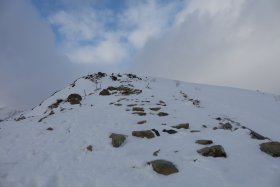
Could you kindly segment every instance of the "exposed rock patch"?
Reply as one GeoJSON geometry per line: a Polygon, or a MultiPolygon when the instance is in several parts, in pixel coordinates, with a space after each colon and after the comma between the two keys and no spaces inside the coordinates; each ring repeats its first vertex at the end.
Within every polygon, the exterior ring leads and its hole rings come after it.
{"type": "Polygon", "coordinates": [[[113,133],[108,137],[112,139],[112,146],[117,148],[121,146],[124,142],[126,139],[126,135],[119,134],[113,133]]]}
{"type": "Polygon", "coordinates": [[[138,111],[144,112],[144,109],[141,107],[134,107],[133,106],[132,111],[137,111],[140,112],[138,111]]]}
{"type": "Polygon", "coordinates": [[[151,164],[154,171],[160,174],[164,175],[168,175],[173,174],[179,172],[179,171],[176,167],[172,162],[160,159],[161,160],[155,160],[147,163],[150,165],[151,164]]]}
{"type": "Polygon", "coordinates": [[[144,112],[140,111],[138,112],[134,112],[131,114],[136,114],[140,116],[145,116],[147,114],[144,112]]]}
{"type": "Polygon", "coordinates": [[[203,145],[208,145],[213,143],[213,141],[211,140],[197,140],[195,143],[203,145]]]}
{"type": "Polygon", "coordinates": [[[93,151],[93,147],[94,146],[90,145],[89,146],[88,145],[86,149],[91,152],[93,151]]]}
{"type": "Polygon", "coordinates": [[[74,94],[70,94],[67,98],[67,103],[68,101],[71,105],[80,104],[80,102],[82,99],[82,98],[79,94],[73,93],[74,94]]]}
{"type": "Polygon", "coordinates": [[[189,129],[189,124],[187,123],[181,123],[183,124],[179,124],[171,127],[178,129],[183,129],[181,128],[185,129],[189,129]]]}
{"type": "Polygon", "coordinates": [[[45,130],[51,131],[55,130],[51,127],[49,127],[45,130]]]}
{"type": "Polygon", "coordinates": [[[210,147],[201,148],[203,149],[197,150],[197,151],[200,155],[208,157],[208,156],[215,157],[225,157],[226,159],[227,155],[224,149],[221,145],[214,145],[210,147]]]}
{"type": "Polygon", "coordinates": [[[148,121],[145,120],[137,122],[137,124],[143,124],[147,122],[148,121]]]}
{"type": "Polygon", "coordinates": [[[151,130],[146,130],[144,131],[134,131],[133,130],[132,135],[136,137],[146,138],[151,139],[149,138],[154,138],[155,136],[151,130]]]}
{"type": "Polygon", "coordinates": [[[157,135],[155,136],[160,136],[160,133],[155,129],[150,129],[157,135]]]}
{"type": "Polygon", "coordinates": [[[263,140],[268,139],[268,138],[261,135],[254,131],[251,131],[250,134],[252,139],[263,140]]]}
{"type": "Polygon", "coordinates": [[[163,117],[164,116],[168,116],[169,114],[165,112],[160,112],[159,111],[158,116],[163,117]]]}
{"type": "Polygon", "coordinates": [[[154,111],[158,111],[162,108],[158,107],[153,107],[155,108],[150,108],[150,110],[154,111]]]}
{"type": "Polygon", "coordinates": [[[58,107],[60,104],[61,103],[65,100],[59,99],[57,99],[56,102],[55,102],[49,106],[48,107],[49,109],[53,109],[58,107]]]}
{"type": "Polygon", "coordinates": [[[104,89],[98,94],[102,96],[108,96],[112,94],[107,90],[109,89],[104,89]]]}
{"type": "Polygon", "coordinates": [[[165,132],[169,134],[174,134],[178,132],[172,129],[168,130],[165,129],[161,132],[165,132]]]}
{"type": "Polygon", "coordinates": [[[274,141],[270,142],[260,144],[260,150],[274,157],[280,157],[280,142],[274,141]]]}

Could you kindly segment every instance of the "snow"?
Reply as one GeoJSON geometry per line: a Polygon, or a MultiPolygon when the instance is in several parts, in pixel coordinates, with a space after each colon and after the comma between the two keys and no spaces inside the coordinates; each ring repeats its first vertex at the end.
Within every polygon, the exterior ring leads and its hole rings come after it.
{"type": "Polygon", "coordinates": [[[259,144],[269,141],[252,139],[249,134],[251,129],[268,138],[275,141],[280,141],[280,101],[276,100],[274,95],[258,92],[222,87],[195,84],[157,78],[130,79],[124,74],[120,79],[126,82],[114,81],[108,76],[99,80],[97,84],[87,79],[81,78],[76,81],[74,88],[70,85],[55,94],[33,109],[24,113],[25,119],[20,121],[10,120],[0,123],[0,186],[23,187],[84,187],[91,186],[102,187],[151,186],[155,187],[172,186],[223,186],[234,187],[239,186],[280,187],[280,159],[272,157],[260,151],[259,144]],[[212,139],[215,145],[222,145],[227,153],[227,158],[204,157],[198,154],[197,150],[207,146],[199,145],[194,142],[199,139],[212,139]],[[130,84],[135,88],[143,90],[142,94],[125,96],[118,95],[100,96],[99,85],[103,89],[109,86],[116,86],[130,84]],[[180,169],[178,173],[167,176],[158,174],[146,163],[156,159],[164,159],[172,162],[180,169]],[[70,93],[77,93],[84,97],[80,105],[71,105],[67,102],[61,103],[59,107],[54,109],[55,114],[49,116],[41,122],[39,120],[51,111],[48,107],[58,99],[66,99],[70,93]],[[130,134],[135,130],[149,130],[156,129],[160,132],[160,136],[150,139],[136,138],[130,134]],[[232,126],[239,128],[234,131],[221,129],[213,130],[213,127],[218,127],[220,121],[214,119],[218,117],[227,118],[235,122],[232,126]],[[114,148],[109,137],[112,132],[127,135],[125,143],[119,148],[114,148]],[[145,109],[147,116],[138,116],[129,111],[127,105],[136,103],[145,109]],[[162,107],[160,111],[170,113],[164,117],[159,117],[156,112],[149,110],[150,107],[162,107]],[[175,129],[170,127],[185,122],[190,123],[190,129],[175,129]],[[173,129],[179,132],[175,134],[168,134],[161,131],[164,129],[173,129]],[[200,100],[200,106],[193,105],[189,98],[200,100]],[[109,104],[122,98],[128,99],[117,102],[123,106],[117,106],[109,104]],[[168,106],[161,106],[157,105],[161,99],[168,106]],[[89,144],[93,146],[93,151],[89,152],[86,148],[89,144]],[[142,120],[147,120],[147,123],[140,125],[136,123],[142,120]],[[154,151],[160,150],[157,157],[152,155],[154,151]],[[45,130],[49,127],[53,127],[53,131],[45,130]],[[190,130],[201,130],[192,134],[190,130]],[[180,92],[187,94],[187,100],[180,92]],[[249,129],[243,129],[239,127],[244,126],[249,129]],[[60,111],[62,106],[66,110],[60,111]],[[206,129],[201,125],[207,125],[206,129]]]}

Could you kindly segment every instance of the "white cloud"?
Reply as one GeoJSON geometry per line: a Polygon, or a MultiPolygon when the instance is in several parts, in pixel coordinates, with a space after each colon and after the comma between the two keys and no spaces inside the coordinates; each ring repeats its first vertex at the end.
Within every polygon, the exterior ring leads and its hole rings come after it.
{"type": "Polygon", "coordinates": [[[278,71],[280,67],[279,61],[280,57],[280,40],[279,36],[280,30],[280,23],[277,21],[280,16],[280,5],[278,0],[263,1],[259,0],[214,0],[208,1],[198,0],[187,1],[184,10],[177,14],[175,26],[166,33],[160,38],[149,41],[136,57],[132,67],[135,71],[142,72],[155,76],[168,77],[187,81],[238,87],[253,89],[261,89],[269,92],[280,93],[280,89],[279,85],[280,75],[278,71]]]}

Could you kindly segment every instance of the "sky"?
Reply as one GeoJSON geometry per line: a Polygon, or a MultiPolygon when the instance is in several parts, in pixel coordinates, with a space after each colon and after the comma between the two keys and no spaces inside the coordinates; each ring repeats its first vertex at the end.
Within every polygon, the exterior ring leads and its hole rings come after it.
{"type": "Polygon", "coordinates": [[[175,79],[189,82],[234,87],[280,94],[280,0],[274,0],[139,0],[135,1],[123,0],[44,0],[0,0],[0,106],[10,106],[22,108],[29,108],[35,106],[55,91],[63,88],[81,76],[99,71],[112,72],[131,72],[143,75],[175,79]]]}

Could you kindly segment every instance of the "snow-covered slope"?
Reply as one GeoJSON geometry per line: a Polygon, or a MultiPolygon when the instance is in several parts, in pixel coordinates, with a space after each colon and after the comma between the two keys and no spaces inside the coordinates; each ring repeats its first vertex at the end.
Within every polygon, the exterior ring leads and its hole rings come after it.
{"type": "Polygon", "coordinates": [[[23,111],[12,108],[6,107],[2,107],[4,108],[0,108],[0,122],[3,121],[7,120],[8,119],[13,117],[22,112],[23,111]]]}
{"type": "Polygon", "coordinates": [[[280,102],[276,96],[264,93],[230,88],[209,86],[155,78],[139,77],[130,74],[106,75],[99,73],[80,78],[64,89],[56,93],[33,109],[11,120],[0,123],[0,186],[23,187],[81,187],[85,186],[108,187],[136,187],[151,186],[155,187],[172,186],[225,186],[234,187],[239,186],[280,187],[280,158],[272,156],[260,150],[260,144],[272,141],[280,141],[280,102]],[[163,175],[156,172],[153,164],[147,163],[159,159],[172,162],[179,171],[169,175],[163,175]],[[203,156],[196,151],[213,145],[222,145],[227,157],[219,157],[203,156]],[[125,135],[125,140],[120,147],[112,147],[110,135],[113,133],[125,135]],[[135,131],[151,130],[153,137],[145,138],[136,137],[135,131]],[[194,142],[198,140],[212,140],[212,144],[206,146],[194,142]],[[77,96],[67,100],[68,96],[74,93],[79,94],[82,100],[77,96]],[[185,124],[184,128],[173,127],[179,124],[185,124]]]}

